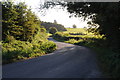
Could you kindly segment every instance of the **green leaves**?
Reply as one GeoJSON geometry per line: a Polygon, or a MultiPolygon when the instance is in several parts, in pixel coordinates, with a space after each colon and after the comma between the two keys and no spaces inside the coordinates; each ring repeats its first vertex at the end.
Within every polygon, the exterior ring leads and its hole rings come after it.
{"type": "Polygon", "coordinates": [[[41,45],[41,49],[45,51],[47,53],[53,52],[56,48],[56,44],[54,42],[50,41],[46,42],[45,42],[41,45]]]}
{"type": "Polygon", "coordinates": [[[94,25],[90,26],[89,31],[95,32],[95,34],[99,34],[97,33],[104,34],[106,37],[106,41],[110,47],[114,49],[114,48],[119,49],[120,45],[119,43],[120,39],[120,37],[116,36],[116,35],[120,34],[120,28],[119,30],[120,26],[119,22],[120,20],[120,15],[119,17],[120,9],[119,5],[120,3],[118,2],[113,2],[115,3],[109,2],[104,2],[106,3],[100,2],[97,3],[93,2],[87,2],[83,3],[79,2],[68,2],[67,5],[68,8],[67,8],[70,13],[75,13],[77,15],[81,15],[81,16],[86,18],[87,20],[86,15],[88,18],[88,15],[90,19],[92,19],[93,24],[97,24],[100,26],[96,28],[92,28],[93,26],[94,25]],[[95,14],[95,16],[92,15],[95,14]]]}
{"type": "Polygon", "coordinates": [[[2,29],[3,29],[2,31],[3,39],[2,48],[3,64],[17,61],[18,60],[34,57],[40,56],[53,51],[56,49],[56,44],[52,42],[48,42],[47,40],[47,36],[46,31],[44,28],[39,28],[41,27],[40,22],[40,21],[34,13],[29,9],[27,7],[24,3],[14,4],[10,2],[6,2],[2,4],[3,16],[2,14],[3,19],[2,24],[3,22],[2,29]],[[47,43],[44,43],[45,42],[47,43]]]}
{"type": "Polygon", "coordinates": [[[55,27],[50,27],[49,29],[49,33],[54,34],[58,31],[55,27]]]}
{"type": "Polygon", "coordinates": [[[4,64],[7,63],[13,62],[18,60],[21,59],[29,58],[34,57],[41,56],[47,53],[54,52],[52,51],[56,50],[56,44],[54,42],[50,41],[42,42],[42,44],[40,43],[36,43],[38,42],[34,43],[36,42],[32,43],[24,41],[15,40],[12,42],[6,43],[2,43],[2,50],[3,62],[4,64]]]}
{"type": "Polygon", "coordinates": [[[30,40],[30,42],[33,36],[37,34],[36,31],[37,29],[37,31],[39,30],[40,32],[40,22],[37,18],[35,14],[29,9],[27,7],[24,3],[20,3],[16,5],[10,2],[6,2],[2,4],[3,16],[2,14],[3,20],[3,29],[2,27],[3,31],[3,39],[4,41],[7,35],[15,36],[13,37],[18,40],[23,40],[25,41],[30,40]],[[9,31],[9,34],[8,33],[9,31]]]}

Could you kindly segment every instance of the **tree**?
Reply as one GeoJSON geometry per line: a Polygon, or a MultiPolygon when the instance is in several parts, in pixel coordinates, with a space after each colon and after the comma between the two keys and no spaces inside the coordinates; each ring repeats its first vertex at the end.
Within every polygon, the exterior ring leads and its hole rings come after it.
{"type": "Polygon", "coordinates": [[[57,22],[58,21],[54,20],[54,24],[57,24],[57,22]]]}
{"type": "Polygon", "coordinates": [[[106,38],[107,43],[108,41],[108,46],[116,48],[119,48],[120,46],[119,40],[120,42],[120,36],[118,36],[120,33],[120,26],[119,22],[120,16],[119,17],[120,10],[120,6],[118,2],[112,3],[108,2],[110,3],[105,3],[99,2],[101,3],[89,2],[82,3],[78,2],[69,2],[68,4],[67,2],[67,7],[69,8],[67,8],[70,13],[76,13],[76,15],[83,16],[86,18],[84,19],[91,18],[93,23],[96,24],[100,25],[99,26],[96,30],[93,31],[99,31],[100,34],[104,34],[106,38]]]}
{"type": "Polygon", "coordinates": [[[75,24],[74,23],[73,28],[77,28],[75,24]]]}
{"type": "Polygon", "coordinates": [[[2,22],[3,26],[2,24],[3,34],[2,32],[3,36],[3,40],[5,40],[7,36],[7,35],[11,35],[12,36],[16,39],[18,40],[31,41],[34,36],[38,33],[39,30],[40,32],[40,22],[39,20],[35,15],[30,9],[27,9],[27,7],[24,3],[20,3],[16,5],[14,4],[12,3],[14,2],[3,2],[2,5],[2,10],[3,14],[2,16],[3,18],[2,22]]]}
{"type": "Polygon", "coordinates": [[[2,5],[2,32],[3,40],[6,40],[4,39],[8,36],[6,35],[11,35],[15,37],[17,37],[17,35],[21,35],[19,33],[21,32],[20,28],[22,27],[15,24],[18,24],[17,18],[18,20],[18,14],[19,14],[16,10],[15,5],[11,2],[3,2],[2,5]],[[16,29],[17,27],[17,31],[16,29]]]}
{"type": "Polygon", "coordinates": [[[59,24],[55,24],[50,22],[43,22],[42,20],[41,25],[44,26],[44,29],[45,27],[48,32],[50,27],[54,27],[59,31],[66,31],[66,29],[63,25],[59,24]]]}
{"type": "Polygon", "coordinates": [[[106,42],[108,43],[107,47],[108,46],[116,48],[119,48],[120,46],[120,42],[119,44],[120,38],[120,36],[118,36],[120,33],[120,26],[119,22],[120,18],[119,14],[120,12],[120,2],[104,2],[106,3],[100,2],[99,3],[93,2],[70,2],[64,3],[59,1],[54,3],[55,2],[50,1],[48,2],[47,3],[46,1],[45,6],[48,8],[52,6],[61,5],[64,7],[68,6],[67,7],[67,9],[69,13],[74,13],[76,17],[77,16],[80,17],[84,17],[84,19],[92,19],[92,21],[94,24],[98,24],[99,26],[98,28],[93,31],[96,31],[100,33],[100,34],[104,34],[106,38],[106,42]]]}
{"type": "Polygon", "coordinates": [[[58,31],[55,27],[50,27],[49,29],[49,33],[54,34],[58,31]]]}

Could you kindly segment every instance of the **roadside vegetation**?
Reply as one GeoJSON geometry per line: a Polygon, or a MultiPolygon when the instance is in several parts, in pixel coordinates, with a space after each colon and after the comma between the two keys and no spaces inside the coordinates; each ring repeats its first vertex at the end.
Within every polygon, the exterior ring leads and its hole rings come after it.
{"type": "Polygon", "coordinates": [[[120,17],[119,15],[120,11],[120,2],[111,3],[109,2],[104,2],[106,3],[100,2],[97,3],[93,2],[70,2],[64,3],[60,1],[56,2],[56,4],[53,2],[52,1],[50,2],[46,2],[45,7],[46,8],[53,6],[55,6],[59,4],[60,5],[64,7],[67,7],[68,12],[71,14],[75,14],[76,17],[84,17],[84,21],[85,20],[91,19],[92,20],[88,22],[89,26],[88,32],[91,32],[95,34],[93,35],[88,34],[82,35],[76,35],[80,33],[74,34],[76,33],[71,33],[71,30],[70,33],[58,32],[53,35],[54,39],[61,41],[78,45],[82,45],[85,46],[90,47],[90,48],[95,50],[97,54],[99,59],[98,61],[100,61],[100,65],[102,66],[103,71],[106,76],[104,77],[120,78],[120,35],[120,23],[119,25],[120,17]],[[55,4],[53,5],[52,3],[53,3],[55,4]]]}
{"type": "Polygon", "coordinates": [[[44,4],[43,8],[47,8],[58,5],[65,7],[67,6],[67,9],[70,14],[74,13],[76,17],[84,17],[84,19],[91,19],[91,21],[87,23],[89,24],[89,29],[83,28],[76,28],[76,25],[73,25],[73,28],[68,28],[66,32],[66,30],[63,25],[59,24],[58,25],[56,21],[54,21],[54,23],[40,21],[36,15],[29,9],[27,7],[24,3],[15,4],[11,2],[3,2],[2,5],[2,40],[0,44],[2,44],[2,48],[3,64],[14,62],[19,60],[26,59],[43,55],[51,52],[55,50],[56,49],[56,45],[54,42],[50,41],[47,40],[48,36],[52,36],[56,40],[60,41],[77,45],[84,46],[88,47],[96,51],[100,65],[104,73],[105,77],[120,78],[120,35],[120,26],[119,22],[120,16],[119,17],[120,9],[120,5],[118,2],[112,3],[105,3],[83,2],[85,3],[79,2],[72,2],[62,3],[58,1],[58,3],[56,2],[49,1],[44,4]],[[50,32],[51,34],[47,33],[45,32],[50,32]],[[99,27],[97,26],[95,25],[99,25],[99,27]]]}
{"type": "Polygon", "coordinates": [[[41,25],[42,26],[48,31],[49,31],[50,27],[55,28],[59,31],[66,31],[66,28],[62,25],[57,23],[56,19],[54,22],[55,23],[47,22],[43,22],[42,20],[41,25]]]}
{"type": "Polygon", "coordinates": [[[21,60],[36,57],[40,56],[53,52],[56,48],[56,44],[54,42],[50,41],[47,40],[48,36],[47,32],[46,34],[46,29],[42,27],[41,26],[40,24],[41,22],[33,12],[29,9],[27,7],[24,3],[15,4],[12,2],[3,2],[2,5],[2,13],[3,11],[2,18],[3,18],[2,25],[2,42],[1,40],[2,48],[2,63],[5,64],[18,61],[19,60],[21,60]]]}
{"type": "Polygon", "coordinates": [[[120,56],[118,51],[111,49],[107,47],[106,38],[104,35],[99,35],[101,34],[94,35],[96,34],[87,31],[87,29],[83,28],[67,28],[67,31],[62,32],[58,32],[53,35],[53,38],[59,41],[73,44],[81,46],[85,46],[90,48],[96,52],[97,54],[98,62],[100,62],[99,64],[101,67],[106,78],[107,77],[119,77],[120,75],[119,76],[120,70],[120,61],[119,63],[120,59],[119,56],[120,56]]]}

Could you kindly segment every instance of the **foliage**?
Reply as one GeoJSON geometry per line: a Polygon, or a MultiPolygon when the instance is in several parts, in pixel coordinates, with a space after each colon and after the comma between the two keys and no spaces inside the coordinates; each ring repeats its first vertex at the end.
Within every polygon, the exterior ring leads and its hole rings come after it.
{"type": "Polygon", "coordinates": [[[34,13],[29,9],[27,7],[24,3],[15,4],[11,2],[3,2],[2,5],[2,9],[3,13],[2,18],[3,16],[2,25],[2,32],[3,38],[2,42],[0,42],[1,45],[2,43],[2,53],[3,59],[2,57],[3,64],[4,64],[17,61],[20,60],[35,57],[40,56],[53,51],[56,49],[56,44],[47,40],[48,36],[47,37],[46,29],[41,27],[40,22],[40,21],[34,13]]]}
{"type": "Polygon", "coordinates": [[[16,40],[13,42],[7,43],[3,43],[2,46],[2,52],[3,60],[3,64],[6,63],[12,62],[18,59],[18,60],[24,58],[24,57],[28,57],[28,54],[32,53],[32,44],[28,42],[25,42],[16,40]]]}
{"type": "Polygon", "coordinates": [[[43,50],[47,53],[53,52],[56,48],[56,44],[54,42],[50,41],[42,43],[41,48],[43,50]]]}
{"type": "Polygon", "coordinates": [[[77,40],[73,39],[69,39],[68,41],[64,41],[64,42],[74,44],[78,42],[77,40]]]}
{"type": "Polygon", "coordinates": [[[67,11],[68,9],[69,13],[75,13],[75,16],[80,17],[84,17],[84,19],[92,19],[92,23],[94,23],[89,25],[99,25],[99,27],[96,27],[90,26],[89,31],[95,33],[96,35],[99,33],[104,35],[103,39],[98,40],[94,39],[90,40],[91,39],[86,39],[82,41],[80,41],[78,45],[85,45],[91,47],[98,50],[95,51],[99,52],[99,55],[102,66],[107,70],[103,71],[108,74],[110,74],[109,77],[119,78],[120,76],[120,64],[119,60],[120,54],[119,55],[120,49],[119,51],[120,45],[119,40],[120,42],[120,36],[118,36],[120,33],[120,23],[119,25],[120,17],[119,15],[120,11],[120,2],[102,2],[71,2],[63,3],[59,1],[55,3],[51,1],[52,2],[47,2],[49,3],[44,6],[50,7],[52,5],[54,6],[59,4],[60,5],[67,6],[67,11]],[[52,3],[54,4],[49,4],[52,3]],[[97,34],[96,33],[97,31],[97,34]]]}
{"type": "Polygon", "coordinates": [[[68,35],[69,35],[69,33],[57,32],[53,35],[53,39],[54,38],[62,40],[66,40],[68,35]]]}
{"type": "Polygon", "coordinates": [[[108,2],[104,3],[100,2],[99,3],[91,2],[82,3],[78,2],[68,2],[67,5],[68,8],[67,8],[70,13],[76,13],[76,15],[80,15],[85,17],[86,19],[88,15],[88,18],[92,19],[92,23],[100,25],[99,26],[96,30],[95,28],[90,31],[92,31],[96,32],[96,31],[100,33],[100,34],[104,34],[106,37],[106,41],[108,45],[107,47],[113,48],[114,49],[118,49],[120,47],[119,40],[120,42],[120,37],[116,36],[119,34],[120,34],[120,26],[119,21],[120,17],[119,14],[120,11],[119,2],[111,3],[113,2],[106,3],[108,2]]]}
{"type": "Polygon", "coordinates": [[[5,41],[6,42],[11,42],[16,40],[13,36],[7,35],[5,41]]]}
{"type": "Polygon", "coordinates": [[[73,13],[74,13],[76,17],[84,17],[84,19],[92,19],[92,23],[94,23],[91,25],[97,25],[95,24],[99,25],[99,27],[93,28],[93,26],[90,27],[89,31],[95,32],[96,33],[97,31],[97,35],[99,33],[105,35],[106,39],[106,43],[107,43],[106,47],[112,48],[113,50],[117,49],[115,50],[119,49],[120,45],[119,40],[120,42],[120,36],[116,36],[119,34],[120,34],[120,26],[119,22],[120,16],[119,17],[120,9],[120,2],[104,2],[106,3],[102,2],[97,2],[99,3],[93,2],[66,2],[59,1],[53,2],[54,1],[49,1],[45,3],[43,8],[49,8],[53,7],[57,5],[60,5],[64,7],[67,7],[68,12],[72,14],[73,13]]]}
{"type": "Polygon", "coordinates": [[[69,36],[69,33],[60,32],[56,32],[55,35],[59,37],[61,37],[59,36],[63,37],[69,36]]]}
{"type": "Polygon", "coordinates": [[[68,27],[67,31],[63,32],[58,32],[52,37],[56,38],[60,38],[58,39],[65,41],[69,41],[71,39],[77,40],[81,39],[85,40],[94,39],[99,39],[100,38],[101,39],[105,36],[103,35],[98,35],[100,34],[96,35],[95,35],[91,33],[86,33],[88,32],[81,28],[80,29],[78,28],[80,30],[82,31],[74,31],[78,29],[76,28],[76,29],[73,28],[69,29],[68,27]],[[72,31],[72,29],[73,29],[73,30],[72,31]],[[78,32],[79,32],[79,33],[78,34],[78,32]],[[85,33],[87,34],[84,34],[85,33]]]}
{"type": "Polygon", "coordinates": [[[2,13],[3,11],[2,19],[3,17],[2,24],[3,28],[2,26],[3,31],[2,29],[3,40],[5,40],[8,34],[9,35],[10,35],[14,37],[15,39],[20,40],[27,41],[27,40],[31,41],[33,37],[37,34],[37,31],[39,31],[39,23],[40,25],[39,21],[40,22],[37,18],[34,13],[32,13],[30,9],[27,9],[27,7],[24,3],[20,3],[16,5],[11,2],[3,2],[2,5],[2,13]]]}
{"type": "Polygon", "coordinates": [[[50,27],[49,29],[49,33],[54,34],[58,31],[55,27],[50,27]]]}
{"type": "Polygon", "coordinates": [[[49,53],[55,50],[56,48],[56,44],[52,42],[48,41],[43,43],[35,43],[33,44],[29,42],[16,40],[13,42],[7,43],[3,43],[2,45],[2,49],[3,63],[4,64],[12,62],[19,60],[28,58],[35,57],[43,55],[47,53],[49,53]]]}
{"type": "Polygon", "coordinates": [[[77,28],[77,27],[74,23],[73,28],[77,28]]]}
{"type": "Polygon", "coordinates": [[[41,28],[40,30],[41,32],[46,33],[46,29],[45,28],[41,28]]]}
{"type": "Polygon", "coordinates": [[[48,22],[41,22],[41,25],[44,26],[44,29],[45,27],[48,32],[50,27],[54,27],[59,31],[66,31],[66,29],[63,25],[54,23],[48,22]]]}
{"type": "Polygon", "coordinates": [[[57,24],[57,22],[58,21],[54,20],[54,24],[57,24]]]}

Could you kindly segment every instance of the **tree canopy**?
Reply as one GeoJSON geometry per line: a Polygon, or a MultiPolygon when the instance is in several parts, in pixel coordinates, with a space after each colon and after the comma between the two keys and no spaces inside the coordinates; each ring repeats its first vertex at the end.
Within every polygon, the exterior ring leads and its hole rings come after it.
{"type": "Polygon", "coordinates": [[[49,33],[54,34],[58,31],[55,27],[50,27],[49,29],[49,33]]]}
{"type": "Polygon", "coordinates": [[[47,28],[45,29],[49,31],[50,26],[51,27],[55,27],[58,31],[66,31],[65,27],[63,25],[55,23],[47,22],[43,22],[42,20],[41,25],[45,27],[43,28],[47,28]]]}
{"type": "Polygon", "coordinates": [[[40,27],[40,22],[36,15],[32,12],[31,11],[30,9],[27,9],[27,7],[24,3],[20,3],[16,5],[11,2],[3,2],[2,5],[2,13],[3,11],[2,19],[3,17],[2,24],[2,30],[3,40],[5,40],[7,35],[13,36],[15,39],[19,40],[28,41],[26,40],[31,40],[33,36],[34,37],[37,34],[40,28],[39,25],[40,27]]]}
{"type": "Polygon", "coordinates": [[[73,28],[77,28],[77,27],[74,23],[73,28]]]}
{"type": "Polygon", "coordinates": [[[119,21],[120,17],[119,15],[120,11],[120,7],[118,2],[104,2],[106,3],[101,2],[97,3],[93,2],[87,2],[83,3],[79,2],[70,2],[67,4],[68,8],[67,8],[70,13],[76,13],[77,15],[86,16],[84,17],[89,16],[89,18],[91,18],[93,23],[96,24],[100,25],[99,26],[95,31],[99,31],[100,34],[104,34],[108,42],[108,46],[112,46],[113,47],[114,45],[114,48],[119,48],[120,46],[120,42],[119,44],[120,38],[120,36],[117,35],[120,35],[120,26],[119,21]]]}

